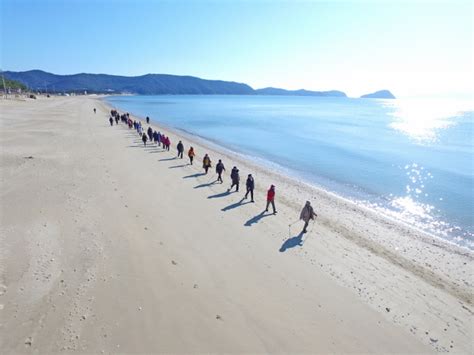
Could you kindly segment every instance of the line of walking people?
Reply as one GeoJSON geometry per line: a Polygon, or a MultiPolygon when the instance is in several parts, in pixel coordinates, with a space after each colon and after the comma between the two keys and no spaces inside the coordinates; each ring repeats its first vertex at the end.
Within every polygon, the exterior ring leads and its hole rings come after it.
{"type": "MultiPolygon", "coordinates": [[[[129,113],[119,114],[118,110],[111,110],[111,115],[109,119],[110,125],[113,126],[114,120],[118,126],[119,120],[128,125],[129,129],[135,129],[142,140],[145,147],[148,141],[155,143],[158,147],[162,146],[166,151],[170,151],[171,141],[169,137],[162,133],[153,129],[149,126],[146,132],[143,131],[143,127],[141,122],[136,120],[131,119],[129,113]]],[[[308,225],[310,220],[314,220],[317,215],[314,210],[309,201],[307,201],[300,214],[300,219],[305,222],[302,233],[306,233],[308,225]]],[[[277,214],[275,203],[276,187],[272,183],[266,194],[266,206],[264,212],[268,212],[270,206],[272,207],[273,215],[277,214]]],[[[229,194],[235,186],[235,192],[239,192],[240,180],[240,171],[235,165],[230,172],[231,186],[226,190],[229,194]]],[[[255,181],[253,175],[248,173],[245,185],[247,191],[242,199],[247,199],[250,194],[251,203],[255,202],[254,197],[255,181]]],[[[223,174],[226,170],[223,162],[220,158],[215,167],[217,178],[215,182],[223,183],[223,174]]],[[[203,156],[202,165],[206,175],[212,167],[212,161],[207,153],[203,156]]],[[[177,151],[177,158],[183,159],[184,151],[184,145],[180,139],[176,147],[177,151]]],[[[190,165],[192,165],[196,155],[193,147],[191,146],[187,153],[190,165]]],[[[146,121],[148,125],[150,120],[147,115],[146,121]]]]}

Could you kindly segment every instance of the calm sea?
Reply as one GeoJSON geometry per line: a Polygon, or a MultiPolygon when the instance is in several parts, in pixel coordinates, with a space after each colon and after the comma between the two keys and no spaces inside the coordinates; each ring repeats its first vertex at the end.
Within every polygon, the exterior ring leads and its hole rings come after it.
{"type": "Polygon", "coordinates": [[[397,218],[463,246],[474,249],[474,187],[473,108],[469,101],[430,99],[385,100],[280,96],[119,96],[106,99],[115,107],[142,117],[148,116],[154,121],[195,134],[223,145],[227,148],[278,167],[294,176],[397,218]]]}

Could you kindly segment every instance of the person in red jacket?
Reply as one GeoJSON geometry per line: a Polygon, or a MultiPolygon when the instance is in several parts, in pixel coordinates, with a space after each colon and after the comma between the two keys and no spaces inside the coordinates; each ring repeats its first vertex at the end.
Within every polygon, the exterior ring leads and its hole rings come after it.
{"type": "Polygon", "coordinates": [[[275,199],[275,186],[273,185],[272,184],[270,188],[267,192],[267,203],[266,207],[265,212],[268,212],[268,208],[271,203],[273,210],[273,214],[276,214],[277,212],[275,206],[274,197],[275,199]]]}

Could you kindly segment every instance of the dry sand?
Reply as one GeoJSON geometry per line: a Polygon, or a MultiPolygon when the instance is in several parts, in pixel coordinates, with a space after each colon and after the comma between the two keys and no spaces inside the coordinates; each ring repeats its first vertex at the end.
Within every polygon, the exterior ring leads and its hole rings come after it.
{"type": "Polygon", "coordinates": [[[268,171],[198,140],[192,141],[197,153],[195,166],[174,157],[177,139],[183,139],[187,151],[192,136],[171,134],[172,152],[152,146],[144,148],[137,134],[123,125],[109,127],[107,112],[110,108],[93,96],[0,101],[1,182],[0,277],[0,353],[75,351],[83,353],[198,353],[429,353],[439,351],[472,353],[473,332],[472,313],[472,253],[449,245],[380,216],[333,195],[268,171]],[[256,203],[239,204],[244,192],[226,194],[231,166],[239,165],[243,182],[250,171],[256,177],[256,203]],[[307,198],[312,200],[319,217],[302,240],[298,236],[302,222],[289,227],[307,198]],[[222,157],[228,170],[224,185],[212,184],[215,174],[201,175],[200,160],[206,151],[214,162],[222,157]],[[271,182],[277,185],[277,215],[259,215],[264,208],[265,191],[271,182]]]}

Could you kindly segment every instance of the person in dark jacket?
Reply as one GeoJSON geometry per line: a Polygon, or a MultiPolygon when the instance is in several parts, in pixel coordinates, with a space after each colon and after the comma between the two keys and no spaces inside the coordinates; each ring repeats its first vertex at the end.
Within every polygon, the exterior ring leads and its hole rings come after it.
{"type": "Polygon", "coordinates": [[[94,114],[96,114],[96,108],[93,109],[94,114]]]}
{"type": "Polygon", "coordinates": [[[220,181],[222,185],[223,182],[222,175],[222,174],[225,169],[224,165],[220,159],[216,165],[216,172],[218,175],[217,181],[220,181]]]}
{"type": "Polygon", "coordinates": [[[145,147],[148,139],[148,138],[147,136],[144,132],[142,135],[142,140],[144,144],[145,147]]]}
{"type": "Polygon", "coordinates": [[[148,127],[147,131],[148,137],[151,143],[153,140],[153,129],[150,127],[148,127]]]}
{"type": "Polygon", "coordinates": [[[265,212],[268,212],[268,208],[270,204],[272,205],[273,209],[273,214],[276,214],[277,212],[275,206],[275,201],[274,203],[275,195],[275,186],[273,185],[272,184],[270,188],[267,192],[267,202],[265,212]]]}
{"type": "Polygon", "coordinates": [[[240,179],[239,172],[238,168],[234,166],[231,172],[231,176],[232,184],[228,191],[229,192],[232,190],[233,186],[236,186],[236,192],[240,191],[239,190],[239,183],[240,179]]]}
{"type": "Polygon", "coordinates": [[[310,201],[306,201],[306,203],[302,210],[300,214],[300,220],[303,220],[305,223],[303,228],[302,233],[307,233],[307,228],[310,220],[314,220],[317,215],[314,211],[313,207],[311,205],[310,201]]]}
{"type": "Polygon", "coordinates": [[[182,159],[183,158],[184,146],[182,142],[183,141],[179,141],[179,143],[177,145],[178,157],[182,159]]]}
{"type": "Polygon", "coordinates": [[[251,202],[254,202],[254,193],[253,195],[254,187],[254,179],[252,175],[250,173],[246,181],[246,193],[244,197],[244,199],[247,199],[249,192],[251,197],[251,202]]]}
{"type": "Polygon", "coordinates": [[[111,117],[110,116],[109,121],[111,126],[113,126],[113,118],[111,117]]]}
{"type": "Polygon", "coordinates": [[[150,119],[147,115],[146,119],[146,123],[149,124],[150,119]]]}

